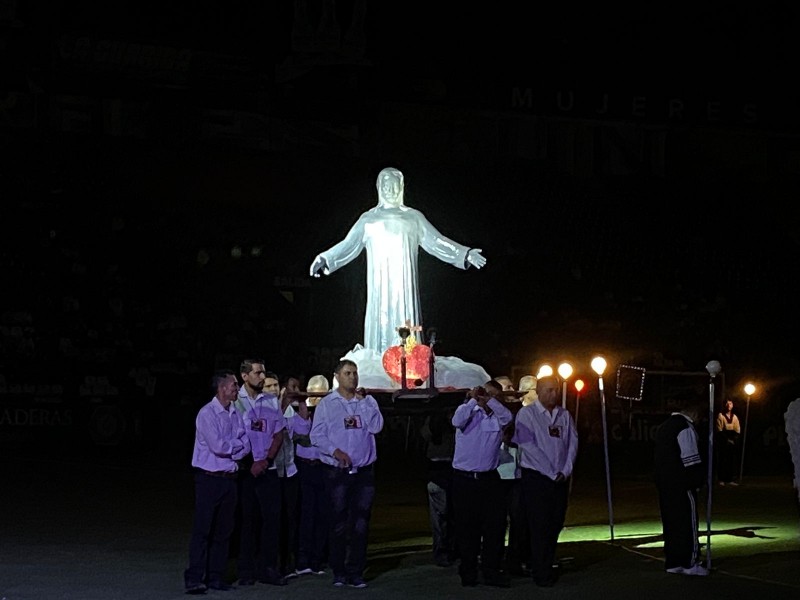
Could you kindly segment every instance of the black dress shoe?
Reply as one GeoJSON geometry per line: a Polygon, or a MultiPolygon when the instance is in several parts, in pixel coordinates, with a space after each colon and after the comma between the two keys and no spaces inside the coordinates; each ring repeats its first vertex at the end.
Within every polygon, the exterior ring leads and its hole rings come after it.
{"type": "Polygon", "coordinates": [[[195,595],[200,595],[205,594],[207,590],[207,586],[202,583],[197,583],[199,584],[187,585],[185,591],[186,594],[195,595]]]}
{"type": "Polygon", "coordinates": [[[235,589],[235,586],[222,582],[210,582],[207,588],[219,591],[231,591],[235,589]]]}

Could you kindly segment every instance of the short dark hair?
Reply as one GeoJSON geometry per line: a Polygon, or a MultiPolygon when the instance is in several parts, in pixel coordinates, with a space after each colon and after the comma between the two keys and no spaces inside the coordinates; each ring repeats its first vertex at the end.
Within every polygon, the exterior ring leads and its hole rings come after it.
{"type": "Polygon", "coordinates": [[[352,367],[358,368],[357,364],[353,361],[349,359],[341,359],[337,364],[334,369],[334,373],[338,375],[343,367],[347,365],[354,366],[352,367]]]}
{"type": "Polygon", "coordinates": [[[491,379],[485,383],[483,387],[485,388],[489,386],[493,388],[499,392],[503,392],[503,386],[495,379],[491,379]]]}
{"type": "Polygon", "coordinates": [[[233,376],[235,377],[236,375],[232,370],[228,369],[222,369],[215,371],[211,379],[211,383],[212,391],[215,395],[218,391],[219,387],[228,377],[233,376]]]}
{"type": "Polygon", "coordinates": [[[243,360],[240,365],[239,372],[242,373],[249,373],[252,369],[253,364],[264,364],[264,360],[257,358],[249,358],[243,360]]]}
{"type": "Polygon", "coordinates": [[[284,377],[284,379],[281,383],[281,387],[283,388],[287,387],[290,381],[294,379],[298,382],[298,387],[302,389],[303,385],[303,381],[302,378],[295,375],[289,375],[284,377]]]}
{"type": "Polygon", "coordinates": [[[279,382],[280,381],[278,375],[272,371],[265,371],[264,376],[265,374],[265,378],[269,378],[274,379],[279,382]]]}

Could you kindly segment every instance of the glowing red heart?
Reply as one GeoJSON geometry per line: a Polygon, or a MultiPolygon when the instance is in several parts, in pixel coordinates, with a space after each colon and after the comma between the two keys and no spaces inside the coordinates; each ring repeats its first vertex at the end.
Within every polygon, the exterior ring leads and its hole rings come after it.
{"type": "MultiPolygon", "coordinates": [[[[406,388],[417,388],[417,382],[423,382],[429,377],[430,371],[430,362],[431,350],[429,346],[421,344],[416,344],[406,356],[406,388]]],[[[382,364],[385,371],[395,382],[401,383],[402,378],[401,369],[402,346],[399,345],[388,348],[384,353],[382,359],[382,364]]]]}

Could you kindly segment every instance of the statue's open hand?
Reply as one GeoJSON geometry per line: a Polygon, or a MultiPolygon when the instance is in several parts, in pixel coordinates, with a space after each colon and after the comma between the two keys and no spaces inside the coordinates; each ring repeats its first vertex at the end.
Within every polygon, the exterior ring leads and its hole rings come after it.
{"type": "Polygon", "coordinates": [[[486,264],[487,260],[481,253],[483,249],[474,248],[469,250],[468,255],[467,253],[466,261],[473,266],[479,269],[486,264]]]}
{"type": "Polygon", "coordinates": [[[322,256],[318,255],[314,260],[310,268],[310,275],[318,278],[327,266],[326,260],[322,256]]]}

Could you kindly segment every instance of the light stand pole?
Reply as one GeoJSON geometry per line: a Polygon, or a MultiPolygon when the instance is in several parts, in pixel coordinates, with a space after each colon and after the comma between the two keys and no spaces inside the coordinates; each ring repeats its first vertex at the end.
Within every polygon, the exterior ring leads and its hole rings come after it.
{"type": "Polygon", "coordinates": [[[706,365],[706,369],[710,375],[709,388],[709,412],[708,435],[707,478],[707,499],[706,522],[707,526],[706,539],[706,569],[711,570],[711,522],[713,479],[713,447],[715,423],[714,420],[714,391],[715,387],[714,380],[717,375],[721,372],[721,366],[718,361],[712,360],[706,365]]]}
{"type": "Polygon", "coordinates": [[[747,396],[745,420],[742,441],[742,447],[740,463],[739,484],[742,485],[743,469],[745,453],[745,448],[747,436],[747,429],[749,417],[749,409],[751,397],[756,389],[752,383],[748,383],[744,386],[744,390],[747,396]]]}
{"type": "Polygon", "coordinates": [[[575,381],[574,385],[576,389],[576,407],[575,418],[576,430],[578,426],[579,411],[580,401],[580,394],[584,386],[584,382],[580,379],[575,381]]]}
{"type": "Polygon", "coordinates": [[[557,371],[563,382],[562,385],[563,390],[562,393],[562,408],[566,409],[567,399],[567,379],[571,376],[573,372],[573,368],[571,364],[567,362],[562,362],[558,367],[557,371]]]}
{"type": "MultiPolygon", "coordinates": [[[[574,384],[576,391],[576,402],[575,423],[576,431],[578,431],[579,422],[578,420],[579,416],[580,396],[581,391],[584,387],[584,383],[581,379],[577,379],[574,384]]],[[[569,489],[568,494],[571,494],[572,486],[574,478],[574,472],[570,478],[569,489]]],[[[579,435],[580,438],[580,432],[579,435]]]]}
{"type": "Polygon", "coordinates": [[[612,499],[611,493],[610,470],[608,447],[608,439],[606,417],[606,408],[603,379],[602,376],[607,366],[607,362],[604,358],[597,356],[591,360],[591,368],[598,374],[598,382],[601,399],[605,465],[608,509],[609,518],[610,538],[613,543],[614,539],[614,525],[612,499]]]}

